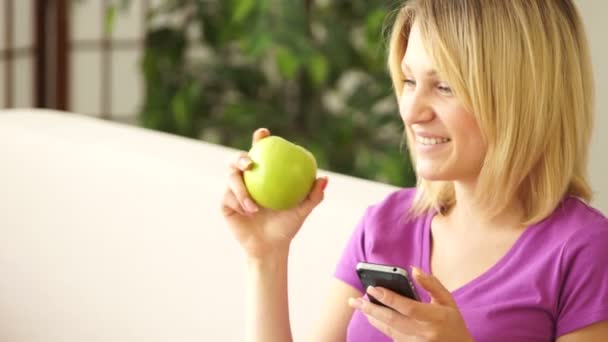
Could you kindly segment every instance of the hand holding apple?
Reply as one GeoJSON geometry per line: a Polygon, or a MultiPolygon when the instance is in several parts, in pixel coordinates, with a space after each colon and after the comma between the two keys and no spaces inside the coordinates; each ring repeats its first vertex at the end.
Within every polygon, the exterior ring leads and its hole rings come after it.
{"type": "Polygon", "coordinates": [[[222,213],[231,231],[250,259],[264,260],[268,257],[289,249],[290,242],[297,233],[312,210],[323,201],[325,189],[328,183],[327,177],[315,178],[316,164],[311,154],[303,149],[280,138],[270,136],[268,129],[257,129],[253,135],[253,146],[250,153],[241,153],[230,165],[227,179],[228,183],[221,203],[222,213]],[[261,209],[262,204],[278,209],[290,207],[289,209],[279,210],[261,209]],[[249,178],[249,192],[245,184],[245,174],[251,171],[246,177],[249,178]],[[258,204],[254,203],[253,194],[257,196],[258,204]],[[290,190],[286,196],[282,189],[290,190]],[[287,173],[289,177],[285,177],[282,173],[287,173]],[[267,191],[268,185],[272,191],[267,191]],[[289,165],[295,166],[289,169],[289,165]]]}
{"type": "Polygon", "coordinates": [[[254,144],[249,152],[249,156],[253,163],[252,167],[243,173],[245,185],[252,198],[261,206],[275,210],[283,210],[292,208],[304,200],[311,190],[316,178],[317,165],[314,156],[309,151],[278,136],[269,136],[254,144]]]}

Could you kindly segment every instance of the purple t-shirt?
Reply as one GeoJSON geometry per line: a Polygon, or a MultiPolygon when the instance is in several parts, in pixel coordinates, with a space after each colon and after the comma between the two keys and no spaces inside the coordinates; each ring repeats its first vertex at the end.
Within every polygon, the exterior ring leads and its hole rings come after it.
{"type": "MultiPolygon", "coordinates": [[[[608,320],[608,218],[575,197],[570,197],[563,200],[555,211],[548,218],[526,229],[512,247],[495,265],[473,280],[452,292],[469,330],[476,341],[552,341],[560,336],[594,323],[608,320]]],[[[415,189],[403,189],[392,194],[380,203],[369,208],[355,230],[343,253],[334,276],[364,293],[365,292],[356,274],[356,265],[359,261],[395,265],[408,269],[410,264],[430,273],[431,213],[407,221],[405,215],[413,200],[415,189]]],[[[375,342],[390,341],[386,336],[369,324],[365,316],[356,310],[348,327],[347,341],[375,342]]],[[[424,290],[416,285],[422,301],[429,302],[430,298],[424,290]]]]}

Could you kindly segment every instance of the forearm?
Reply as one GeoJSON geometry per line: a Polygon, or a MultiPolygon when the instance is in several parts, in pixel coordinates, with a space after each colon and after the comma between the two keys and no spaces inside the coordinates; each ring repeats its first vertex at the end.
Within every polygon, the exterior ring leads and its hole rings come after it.
{"type": "Polygon", "coordinates": [[[288,295],[288,258],[289,248],[287,247],[262,260],[247,259],[247,287],[246,342],[287,342],[292,340],[289,316],[288,295]]]}

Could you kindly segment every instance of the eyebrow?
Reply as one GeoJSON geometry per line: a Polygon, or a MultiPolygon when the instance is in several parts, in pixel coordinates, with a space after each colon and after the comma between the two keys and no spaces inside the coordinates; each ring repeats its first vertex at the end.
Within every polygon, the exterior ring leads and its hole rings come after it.
{"type": "MultiPolygon", "coordinates": [[[[431,77],[439,76],[437,70],[431,69],[426,72],[426,76],[431,77]]],[[[411,70],[409,66],[405,63],[401,63],[402,72],[404,73],[408,72],[411,73],[411,70]]]]}

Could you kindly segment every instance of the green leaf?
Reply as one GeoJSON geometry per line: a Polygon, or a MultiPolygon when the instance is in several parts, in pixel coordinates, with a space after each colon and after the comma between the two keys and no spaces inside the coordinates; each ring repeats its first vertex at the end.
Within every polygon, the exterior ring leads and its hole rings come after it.
{"type": "Polygon", "coordinates": [[[324,84],[327,80],[329,73],[329,63],[326,57],[320,54],[315,54],[309,62],[308,67],[309,74],[311,79],[316,86],[320,86],[324,84]]]}
{"type": "Polygon", "coordinates": [[[244,43],[244,49],[247,54],[255,58],[262,56],[268,47],[272,45],[272,35],[268,32],[259,32],[259,33],[246,40],[244,43]]]}
{"type": "Polygon", "coordinates": [[[378,9],[373,11],[367,16],[366,21],[366,29],[369,34],[377,35],[377,37],[380,37],[382,27],[385,20],[386,14],[385,10],[378,9]]]}
{"type": "Polygon", "coordinates": [[[278,48],[276,55],[276,60],[280,71],[283,76],[287,79],[293,79],[299,69],[300,63],[297,57],[289,50],[285,48],[278,48]]]}
{"type": "Polygon", "coordinates": [[[243,22],[244,19],[249,16],[249,15],[253,10],[255,6],[255,0],[239,0],[237,1],[236,2],[236,7],[232,17],[232,22],[239,23],[243,22]]]}
{"type": "Polygon", "coordinates": [[[183,88],[174,96],[171,102],[171,108],[177,129],[179,133],[183,133],[187,132],[191,124],[190,116],[188,112],[187,93],[187,88],[183,88]]]}

